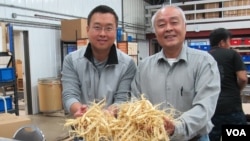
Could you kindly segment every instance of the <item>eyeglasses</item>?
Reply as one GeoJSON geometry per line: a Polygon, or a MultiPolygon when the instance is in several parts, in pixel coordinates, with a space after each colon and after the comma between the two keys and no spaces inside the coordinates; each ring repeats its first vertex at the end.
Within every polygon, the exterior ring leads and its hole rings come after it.
{"type": "Polygon", "coordinates": [[[111,26],[104,27],[98,26],[93,26],[92,29],[93,29],[97,32],[101,32],[103,29],[106,33],[111,32],[115,30],[115,28],[111,26]]]}

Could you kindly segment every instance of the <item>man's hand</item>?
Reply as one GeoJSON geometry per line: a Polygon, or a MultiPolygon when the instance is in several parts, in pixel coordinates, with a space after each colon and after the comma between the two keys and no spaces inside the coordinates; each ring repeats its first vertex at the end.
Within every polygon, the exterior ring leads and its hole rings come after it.
{"type": "Polygon", "coordinates": [[[118,113],[119,109],[117,105],[112,105],[108,107],[107,110],[110,114],[111,115],[115,117],[119,116],[118,115],[118,113]]]}
{"type": "Polygon", "coordinates": [[[84,112],[85,114],[88,108],[88,106],[86,105],[82,105],[79,107],[78,108],[74,114],[73,116],[76,118],[79,117],[83,116],[84,112]]]}
{"type": "Polygon", "coordinates": [[[163,121],[164,119],[164,125],[165,129],[168,134],[169,136],[170,134],[170,136],[174,134],[175,127],[173,121],[171,121],[168,117],[164,117],[163,121]]]}

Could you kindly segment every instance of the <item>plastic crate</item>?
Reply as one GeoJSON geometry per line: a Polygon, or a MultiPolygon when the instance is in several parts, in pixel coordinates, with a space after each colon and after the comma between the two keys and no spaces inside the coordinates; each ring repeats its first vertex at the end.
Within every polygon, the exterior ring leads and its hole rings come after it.
{"type": "Polygon", "coordinates": [[[244,41],[245,46],[246,45],[250,45],[250,39],[248,38],[247,37],[244,41]]]}
{"type": "Polygon", "coordinates": [[[211,48],[210,45],[200,45],[200,49],[206,51],[210,51],[211,48]]]}
{"type": "Polygon", "coordinates": [[[233,46],[236,45],[241,45],[242,43],[242,39],[240,38],[234,38],[230,40],[230,44],[233,46]]]}
{"type": "Polygon", "coordinates": [[[245,62],[250,62],[250,55],[242,55],[242,60],[245,62]]]}
{"type": "MultiPolygon", "coordinates": [[[[246,65],[246,71],[249,72],[250,72],[250,64],[246,64],[245,67],[246,65]]],[[[250,91],[250,90],[249,89],[249,91],[250,91]]]]}
{"type": "Polygon", "coordinates": [[[117,30],[117,40],[116,38],[117,42],[122,41],[122,36],[123,32],[121,27],[118,27],[117,30]]]}
{"type": "Polygon", "coordinates": [[[127,38],[128,42],[132,42],[133,41],[133,37],[132,36],[128,36],[128,40],[127,38]]]}
{"type": "Polygon", "coordinates": [[[14,69],[12,68],[0,68],[0,82],[6,82],[15,80],[14,69]]]}
{"type": "Polygon", "coordinates": [[[77,46],[75,45],[68,45],[67,50],[67,54],[68,54],[76,50],[77,50],[77,46]]]}
{"type": "Polygon", "coordinates": [[[199,49],[199,46],[197,45],[191,45],[189,46],[190,48],[199,49]]]}
{"type": "Polygon", "coordinates": [[[3,98],[6,100],[7,110],[11,110],[12,108],[12,97],[10,96],[4,96],[6,97],[1,96],[0,99],[0,112],[1,112],[5,111],[5,106],[3,98]]]}

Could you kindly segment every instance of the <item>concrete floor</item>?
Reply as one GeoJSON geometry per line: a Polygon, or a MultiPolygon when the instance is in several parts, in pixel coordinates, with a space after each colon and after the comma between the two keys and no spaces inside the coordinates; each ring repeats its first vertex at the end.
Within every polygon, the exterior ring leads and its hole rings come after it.
{"type": "MultiPolygon", "coordinates": [[[[71,140],[67,139],[64,138],[68,137],[68,131],[65,127],[64,129],[65,120],[70,117],[66,116],[68,115],[65,115],[63,110],[58,112],[43,114],[30,115],[26,115],[26,113],[24,109],[25,105],[24,99],[19,99],[19,103],[18,101],[19,107],[19,115],[22,116],[26,116],[30,118],[31,120],[31,124],[33,124],[37,126],[43,133],[46,139],[46,141],[69,141],[71,140]]],[[[2,95],[1,91],[0,94],[1,95],[2,95]]],[[[20,98],[22,98],[21,95],[20,98]]]]}
{"type": "MultiPolygon", "coordinates": [[[[45,113],[47,114],[42,113],[34,115],[27,115],[25,111],[25,103],[24,99],[19,99],[19,103],[18,101],[19,107],[19,115],[22,116],[26,116],[30,118],[31,120],[31,124],[33,124],[37,126],[43,133],[46,139],[46,141],[65,141],[62,139],[68,136],[68,131],[65,127],[64,129],[64,124],[66,119],[69,118],[67,115],[65,115],[63,110],[51,113],[45,113]]],[[[68,139],[67,141],[69,141],[68,139]]]]}
{"type": "Polygon", "coordinates": [[[37,126],[43,133],[46,139],[46,141],[62,141],[67,139],[65,139],[68,135],[68,130],[65,128],[64,127],[65,120],[70,117],[64,116],[64,114],[60,112],[59,113],[43,114],[29,115],[25,115],[25,111],[20,110],[20,116],[26,116],[30,118],[32,123],[30,124],[33,124],[37,126]]]}

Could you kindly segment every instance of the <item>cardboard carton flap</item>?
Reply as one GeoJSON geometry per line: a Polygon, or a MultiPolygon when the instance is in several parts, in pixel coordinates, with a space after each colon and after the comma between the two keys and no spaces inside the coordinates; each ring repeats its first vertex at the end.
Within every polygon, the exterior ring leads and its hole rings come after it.
{"type": "Polygon", "coordinates": [[[25,125],[27,125],[31,124],[31,122],[30,118],[29,118],[25,116],[16,116],[15,114],[3,113],[4,114],[0,114],[0,128],[1,126],[0,131],[0,137],[12,138],[15,132],[21,127],[25,125]],[[6,130],[7,129],[9,130],[6,130]]]}

